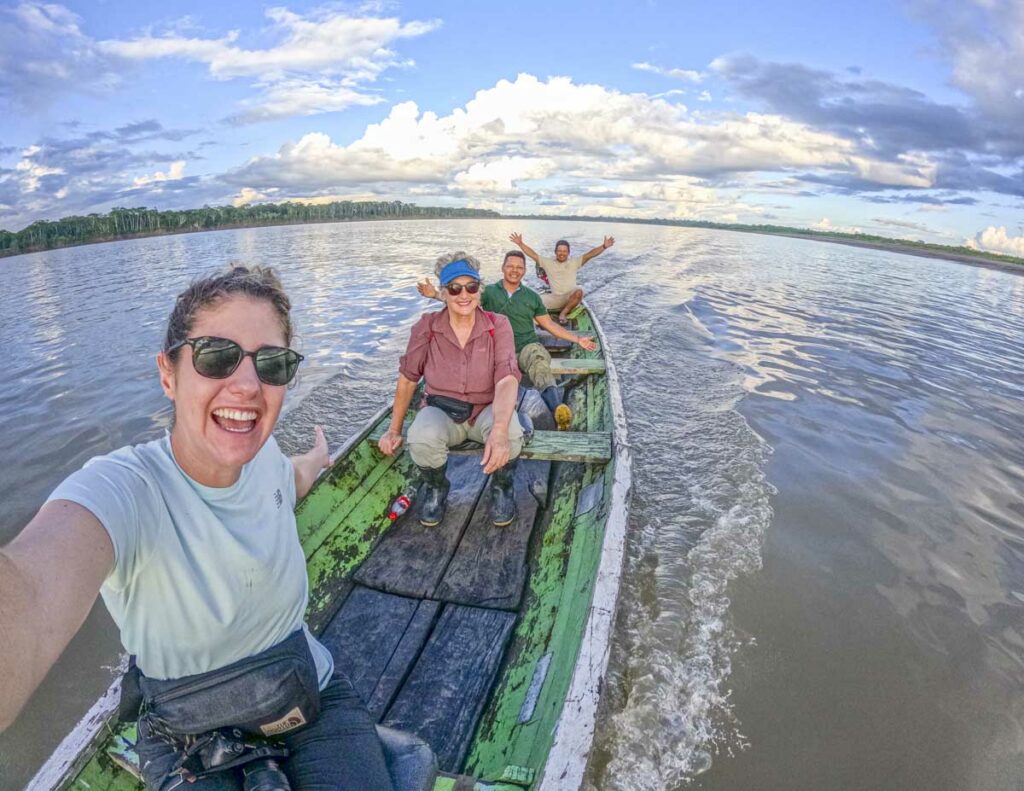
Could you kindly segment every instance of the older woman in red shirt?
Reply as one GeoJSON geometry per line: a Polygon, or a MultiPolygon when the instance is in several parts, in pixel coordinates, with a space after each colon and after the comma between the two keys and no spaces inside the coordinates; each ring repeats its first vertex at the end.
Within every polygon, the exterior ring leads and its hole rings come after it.
{"type": "Polygon", "coordinates": [[[405,354],[401,358],[390,427],[378,442],[382,452],[391,456],[402,444],[401,428],[420,378],[424,378],[426,394],[408,434],[409,452],[425,484],[419,518],[423,526],[435,526],[443,520],[449,487],[446,471],[449,448],[470,439],[484,444],[482,464],[485,473],[491,474],[491,516],[496,527],[510,524],[516,517],[513,483],[516,460],[522,448],[523,433],[514,407],[521,376],[516,358],[513,333],[507,317],[480,309],[480,262],[462,252],[440,257],[435,268],[445,306],[440,312],[425,312],[412,330],[405,354]]]}

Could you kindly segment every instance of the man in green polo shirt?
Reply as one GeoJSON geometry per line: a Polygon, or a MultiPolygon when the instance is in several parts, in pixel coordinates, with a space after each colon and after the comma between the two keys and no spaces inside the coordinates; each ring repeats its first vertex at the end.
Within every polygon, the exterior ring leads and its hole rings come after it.
{"type": "MultiPolygon", "coordinates": [[[[535,330],[538,325],[554,336],[580,345],[585,350],[592,351],[598,347],[592,337],[575,334],[562,327],[550,317],[538,293],[521,283],[526,271],[525,255],[517,249],[506,253],[502,266],[503,279],[484,288],[480,306],[485,310],[506,315],[514,332],[515,348],[519,366],[532,382],[553,414],[559,428],[567,428],[572,416],[568,407],[561,403],[562,397],[551,370],[551,356],[540,340],[535,330]]],[[[417,288],[422,295],[437,299],[440,295],[429,280],[419,282],[417,288]]]]}

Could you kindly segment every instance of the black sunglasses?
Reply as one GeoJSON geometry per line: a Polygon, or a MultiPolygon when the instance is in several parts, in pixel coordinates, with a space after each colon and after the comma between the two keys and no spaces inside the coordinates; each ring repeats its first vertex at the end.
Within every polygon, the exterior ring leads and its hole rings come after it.
{"type": "Polygon", "coordinates": [[[286,386],[294,377],[300,362],[304,359],[303,355],[285,347],[265,346],[253,351],[245,351],[234,341],[218,337],[204,336],[181,341],[168,348],[170,354],[185,345],[192,346],[192,359],[195,370],[204,377],[215,379],[227,378],[236,370],[245,357],[252,357],[258,379],[267,385],[286,386]]]}
{"type": "Polygon", "coordinates": [[[445,289],[453,296],[459,295],[464,288],[469,294],[476,294],[480,289],[481,285],[479,281],[475,280],[466,284],[450,283],[445,286],[445,289]]]}

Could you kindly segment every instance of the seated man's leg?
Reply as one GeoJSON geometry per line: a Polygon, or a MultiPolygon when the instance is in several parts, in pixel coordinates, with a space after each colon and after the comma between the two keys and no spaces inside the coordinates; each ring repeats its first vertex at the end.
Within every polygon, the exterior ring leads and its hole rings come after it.
{"type": "Polygon", "coordinates": [[[520,368],[529,378],[538,391],[542,393],[556,384],[554,376],[551,370],[551,355],[541,343],[531,343],[524,346],[516,357],[520,368]]]}
{"type": "Polygon", "coordinates": [[[583,296],[583,290],[578,288],[571,292],[560,310],[559,316],[559,320],[562,324],[566,322],[569,314],[582,302],[583,296]]]}
{"type": "Polygon", "coordinates": [[[548,311],[560,310],[565,304],[570,294],[564,293],[545,293],[541,295],[542,302],[548,311]]]}
{"type": "MultiPolygon", "coordinates": [[[[509,442],[509,461],[501,468],[492,473],[490,485],[491,513],[493,523],[497,526],[505,526],[514,521],[516,515],[515,498],[513,485],[517,459],[521,452],[523,444],[523,431],[517,416],[513,414],[510,419],[508,428],[509,442]]],[[[470,437],[485,443],[493,429],[494,419],[492,403],[478,417],[470,431],[470,437]]]]}
{"type": "Polygon", "coordinates": [[[383,751],[375,726],[358,694],[344,675],[337,671],[321,694],[321,714],[312,724],[283,739],[292,753],[283,766],[293,789],[308,791],[335,791],[339,789],[365,789],[369,791],[390,791],[392,786],[383,751]]]}
{"type": "Polygon", "coordinates": [[[447,497],[450,485],[446,475],[448,448],[465,440],[468,424],[457,424],[439,408],[428,406],[418,412],[408,432],[408,443],[410,455],[419,468],[424,487],[420,509],[420,521],[424,526],[431,527],[440,523],[445,515],[447,497]]]}
{"type": "Polygon", "coordinates": [[[518,362],[521,369],[532,381],[553,414],[561,403],[562,398],[551,370],[551,355],[540,343],[532,343],[523,347],[518,356],[518,362]]]}

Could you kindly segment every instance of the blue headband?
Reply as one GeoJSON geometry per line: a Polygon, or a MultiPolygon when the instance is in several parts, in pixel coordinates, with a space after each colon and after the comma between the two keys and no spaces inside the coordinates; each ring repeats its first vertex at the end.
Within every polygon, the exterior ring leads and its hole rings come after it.
{"type": "Polygon", "coordinates": [[[456,278],[462,276],[469,276],[479,281],[481,279],[479,273],[464,259],[460,259],[444,266],[441,271],[439,276],[440,286],[445,286],[456,278]]]}

